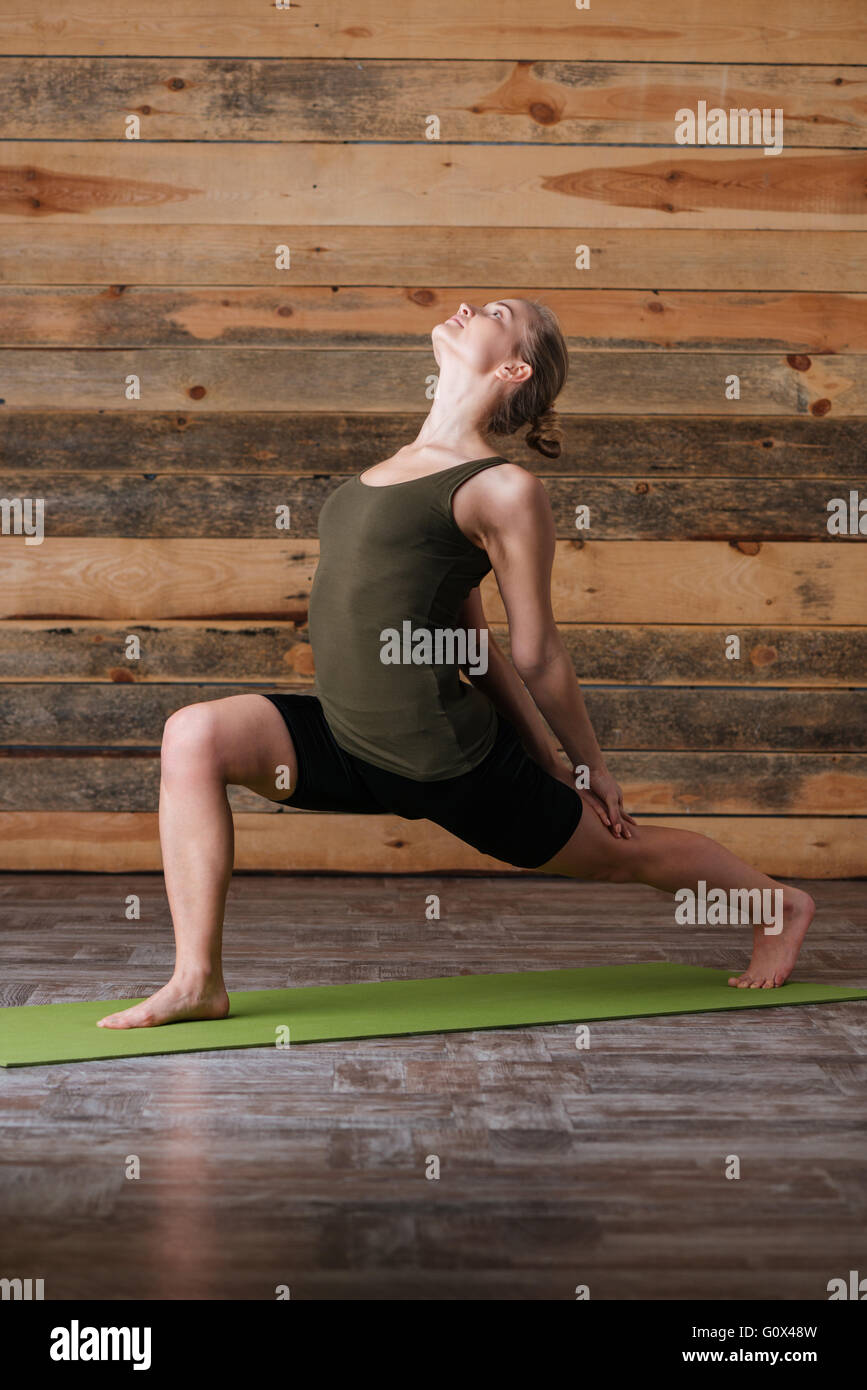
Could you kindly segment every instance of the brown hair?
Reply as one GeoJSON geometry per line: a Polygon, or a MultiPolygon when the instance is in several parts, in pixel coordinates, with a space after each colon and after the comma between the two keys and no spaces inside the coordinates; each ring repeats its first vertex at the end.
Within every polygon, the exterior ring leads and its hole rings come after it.
{"type": "Polygon", "coordinates": [[[562,431],[554,403],[564,384],[568,372],[569,360],[568,349],[556,316],[548,306],[536,301],[526,301],[535,309],[518,345],[518,353],[532,368],[532,375],[506,396],[499,404],[487,426],[489,433],[512,435],[525,424],[531,424],[524,442],[547,457],[556,458],[561,454],[562,431]]]}

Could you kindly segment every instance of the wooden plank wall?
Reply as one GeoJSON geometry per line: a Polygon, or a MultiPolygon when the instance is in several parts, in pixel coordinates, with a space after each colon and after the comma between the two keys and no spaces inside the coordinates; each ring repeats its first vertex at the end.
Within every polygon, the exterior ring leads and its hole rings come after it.
{"type": "MultiPolygon", "coordinates": [[[[68,13],[43,0],[7,0],[0,14],[0,496],[45,501],[45,541],[0,534],[0,868],[116,870],[159,867],[155,816],[161,724],[179,705],[246,689],[309,689],[314,675],[306,623],[319,505],[335,485],[412,439],[427,407],[431,327],[459,305],[512,294],[544,298],[560,316],[572,350],[564,457],[545,462],[514,439],[495,443],[545,479],[558,523],[555,608],[603,746],[636,814],[705,830],[773,874],[825,877],[866,873],[865,535],[828,533],[828,502],[867,496],[867,17],[862,0],[732,0],[720,11],[698,0],[620,0],[584,11],[562,1],[346,0],[280,9],[246,0],[212,0],[206,11],[183,0],[153,0],[143,12],[117,0],[83,0],[68,13]],[[784,111],[784,149],[676,144],[675,112],[699,104],[784,111]],[[591,529],[575,531],[575,507],[589,505],[591,529]],[[275,508],[289,505],[291,531],[275,529],[275,508]]],[[[497,867],[426,823],[283,812],[235,790],[239,867],[411,871],[497,867]]],[[[484,597],[504,639],[502,606],[489,579],[484,597]]]]}

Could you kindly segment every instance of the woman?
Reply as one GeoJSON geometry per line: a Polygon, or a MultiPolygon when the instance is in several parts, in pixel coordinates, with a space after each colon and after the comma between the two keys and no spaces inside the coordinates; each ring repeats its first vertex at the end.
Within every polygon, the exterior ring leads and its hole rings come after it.
{"type": "Polygon", "coordinates": [[[428,818],[501,861],[543,873],[600,881],[644,883],[673,893],[682,888],[782,889],[783,925],[774,935],[755,925],[753,957],[746,972],[728,981],[739,988],[773,988],[788,978],[815,908],[810,896],[753,870],[724,848],[697,833],[638,824],[623,808],[621,792],[598,747],[574,672],[556,627],[549,596],[556,534],[545,486],[523,468],[489,452],[488,433],[510,434],[529,422],[526,443],[550,458],[561,452],[554,402],[567,376],[568,352],[553,312],[537,302],[511,298],[477,308],[467,303],[431,333],[440,376],[435,399],[416,440],[330,494],[320,514],[320,560],[311,596],[309,620],[319,696],[245,694],[185,707],[167,719],[163,741],[160,827],[164,869],[176,940],[176,966],[171,981],[145,1002],[102,1019],[101,1026],[124,1028],[225,1016],[230,1008],[221,968],[222,915],[233,862],[233,829],[226,784],[241,784],[267,798],[302,808],[428,818]],[[508,616],[512,662],[501,653],[486,625],[478,585],[492,567],[508,616]],[[564,763],[540,713],[559,739],[570,761],[564,763]]]}

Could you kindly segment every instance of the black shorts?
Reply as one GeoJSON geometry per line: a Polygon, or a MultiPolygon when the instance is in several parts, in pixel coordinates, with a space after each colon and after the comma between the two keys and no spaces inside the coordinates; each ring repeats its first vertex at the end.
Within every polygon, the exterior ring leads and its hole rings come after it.
{"type": "Polygon", "coordinates": [[[495,743],[482,761],[468,773],[438,781],[417,781],[375,766],[342,749],[334,739],[317,696],[301,694],[268,694],[287,724],[297,754],[298,774],[295,792],[282,801],[300,809],[347,813],[396,814],[407,819],[430,819],[485,854],[520,868],[539,868],[563,848],[580,822],[583,806],[578,793],[537,764],[525,750],[513,725],[499,714],[495,743]]]}

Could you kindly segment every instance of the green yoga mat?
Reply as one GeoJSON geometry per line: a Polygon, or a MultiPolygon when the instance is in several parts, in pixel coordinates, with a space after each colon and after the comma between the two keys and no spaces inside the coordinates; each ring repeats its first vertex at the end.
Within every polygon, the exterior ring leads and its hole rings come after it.
{"type": "Polygon", "coordinates": [[[867,990],[793,982],[775,990],[739,990],[727,985],[728,971],[661,962],[624,965],[241,992],[231,994],[231,1016],[219,1021],[182,1022],[149,1029],[113,1030],[96,1028],[96,1020],[138,1000],[118,1000],[0,1008],[0,1065],[10,1066],[298,1043],[622,1018],[866,999],[867,990]]]}

